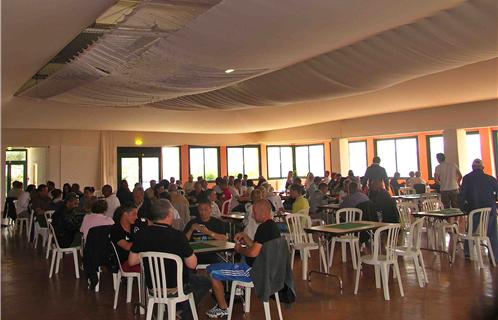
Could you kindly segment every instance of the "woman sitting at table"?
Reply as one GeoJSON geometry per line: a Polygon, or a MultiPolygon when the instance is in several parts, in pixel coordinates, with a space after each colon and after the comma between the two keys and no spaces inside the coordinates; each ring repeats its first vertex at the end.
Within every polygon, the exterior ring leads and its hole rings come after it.
{"type": "Polygon", "coordinates": [[[395,172],[393,177],[390,182],[390,186],[392,193],[396,196],[398,196],[400,187],[404,186],[406,184],[402,183],[400,183],[399,184],[398,179],[400,179],[400,174],[399,172],[395,172]]]}
{"type": "Polygon", "coordinates": [[[382,222],[391,223],[399,223],[399,214],[397,209],[395,200],[391,196],[383,187],[383,181],[373,181],[369,192],[369,196],[370,200],[374,203],[375,210],[382,213],[382,222]]]}

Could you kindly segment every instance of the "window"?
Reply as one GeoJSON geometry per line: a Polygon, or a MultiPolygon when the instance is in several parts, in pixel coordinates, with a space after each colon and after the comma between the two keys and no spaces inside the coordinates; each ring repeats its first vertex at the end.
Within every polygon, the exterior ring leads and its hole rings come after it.
{"type": "Polygon", "coordinates": [[[173,176],[176,180],[180,180],[181,173],[180,158],[180,147],[164,147],[161,149],[162,153],[162,176],[164,179],[168,179],[173,176]]]}
{"type": "Polygon", "coordinates": [[[141,184],[143,188],[149,188],[151,179],[152,180],[160,181],[161,148],[149,147],[151,148],[129,147],[117,147],[118,161],[118,181],[125,179],[132,190],[136,183],[141,184]]]}
{"type": "Polygon", "coordinates": [[[267,148],[268,170],[268,178],[273,179],[286,178],[288,172],[294,170],[293,148],[289,146],[272,146],[267,148]]]}
{"type": "Polygon", "coordinates": [[[462,169],[462,174],[464,175],[472,171],[472,162],[477,158],[482,159],[481,152],[481,145],[480,136],[479,132],[468,132],[466,135],[466,149],[467,155],[466,160],[466,167],[462,169]]]}
{"type": "Polygon", "coordinates": [[[6,194],[10,191],[12,187],[12,182],[18,181],[23,183],[23,188],[25,188],[27,183],[27,149],[12,149],[6,151],[6,155],[5,172],[6,176],[5,183],[6,183],[5,187],[6,194]]]}
{"type": "Polygon", "coordinates": [[[439,153],[444,153],[444,141],[443,136],[428,136],[427,139],[428,152],[429,178],[433,180],[434,176],[435,167],[439,164],[435,156],[439,153]]]}
{"type": "Polygon", "coordinates": [[[377,156],[381,157],[381,164],[386,170],[388,176],[392,177],[395,172],[399,172],[402,177],[408,177],[410,171],[419,171],[418,160],[418,147],[416,138],[400,138],[394,139],[375,140],[376,147],[375,150],[377,156]]]}
{"type": "Polygon", "coordinates": [[[349,142],[348,146],[349,162],[349,169],[353,171],[357,176],[363,176],[367,168],[367,145],[366,141],[357,141],[355,142],[349,142]]]}
{"type": "Polygon", "coordinates": [[[189,156],[190,174],[194,176],[194,179],[199,176],[201,176],[205,179],[209,181],[214,181],[219,175],[219,147],[189,147],[189,156]]]}
{"type": "Polygon", "coordinates": [[[227,158],[228,174],[236,177],[239,173],[243,174],[247,174],[249,179],[256,179],[259,177],[260,173],[259,150],[259,146],[250,146],[246,147],[227,147],[227,158]]]}
{"type": "Polygon", "coordinates": [[[314,176],[323,176],[324,172],[324,145],[312,145],[308,146],[295,146],[295,170],[297,175],[303,177],[307,176],[308,172],[312,172],[314,176]]]}
{"type": "Polygon", "coordinates": [[[294,171],[298,176],[305,177],[310,171],[316,176],[323,176],[324,172],[324,148],[323,143],[319,145],[295,146],[271,146],[267,147],[268,171],[268,179],[277,179],[286,178],[289,171],[294,171]]]}

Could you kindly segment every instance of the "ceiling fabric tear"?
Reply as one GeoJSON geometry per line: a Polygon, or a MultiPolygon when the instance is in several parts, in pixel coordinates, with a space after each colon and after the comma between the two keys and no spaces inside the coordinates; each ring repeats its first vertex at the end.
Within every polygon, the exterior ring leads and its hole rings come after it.
{"type": "Polygon", "coordinates": [[[294,1],[261,0],[201,1],[174,1],[152,0],[143,2],[118,25],[66,66],[21,95],[25,96],[82,105],[126,107],[143,105],[174,110],[198,110],[252,108],[347,96],[388,87],[404,81],[497,57],[496,2],[491,0],[456,1],[452,0],[424,1],[395,0],[361,1],[326,0],[294,1]],[[233,67],[234,72],[227,74],[223,71],[233,67]]]}

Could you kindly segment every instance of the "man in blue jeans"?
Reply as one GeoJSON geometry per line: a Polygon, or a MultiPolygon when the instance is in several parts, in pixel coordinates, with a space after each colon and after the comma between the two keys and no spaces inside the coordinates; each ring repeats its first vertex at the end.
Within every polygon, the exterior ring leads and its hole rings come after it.
{"type": "MultiPolygon", "coordinates": [[[[463,177],[463,181],[460,190],[460,202],[459,204],[462,211],[469,212],[475,209],[487,207],[491,207],[491,211],[487,230],[495,260],[498,260],[498,240],[497,223],[496,202],[498,191],[498,181],[493,177],[484,173],[483,170],[484,168],[482,160],[476,158],[473,162],[472,167],[473,171],[463,177]]],[[[468,243],[466,240],[464,246],[466,256],[469,256],[469,250],[468,243]]],[[[479,216],[474,217],[473,227],[476,228],[479,216]]]]}
{"type": "Polygon", "coordinates": [[[253,213],[255,221],[259,224],[253,240],[246,233],[239,233],[235,235],[235,251],[246,257],[246,263],[240,263],[236,264],[226,263],[213,264],[208,267],[207,270],[211,277],[211,282],[213,291],[217,304],[205,314],[210,318],[214,318],[223,317],[228,315],[227,309],[228,305],[225,299],[223,281],[237,281],[252,282],[249,272],[256,258],[260,253],[264,243],[280,237],[280,232],[278,227],[271,217],[271,205],[268,200],[262,199],[253,204],[253,213]]]}

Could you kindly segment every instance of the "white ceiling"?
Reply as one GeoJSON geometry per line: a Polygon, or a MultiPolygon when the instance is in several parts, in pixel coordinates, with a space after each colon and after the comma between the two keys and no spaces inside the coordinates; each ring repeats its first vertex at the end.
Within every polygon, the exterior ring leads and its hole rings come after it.
{"type": "Polygon", "coordinates": [[[324,0],[302,1],[251,0],[207,1],[173,1],[154,0],[141,5],[122,23],[133,23],[134,27],[151,26],[147,17],[155,17],[154,33],[139,36],[150,40],[147,47],[118,61],[110,59],[115,52],[129,48],[130,43],[112,41],[117,32],[104,37],[72,63],[27,92],[25,96],[45,98],[12,97],[13,93],[61,49],[111,5],[112,1],[73,1],[71,5],[62,0],[34,2],[27,0],[11,0],[2,2],[2,126],[10,127],[61,128],[231,133],[269,130],[373,114],[496,98],[497,35],[496,24],[496,0],[449,0],[427,1],[393,0],[324,0]],[[112,63],[109,75],[93,71],[92,78],[81,77],[75,70],[88,72],[88,57],[100,59],[100,68],[105,66],[106,56],[112,63]],[[222,71],[234,67],[235,72],[227,75],[222,71]]]}

